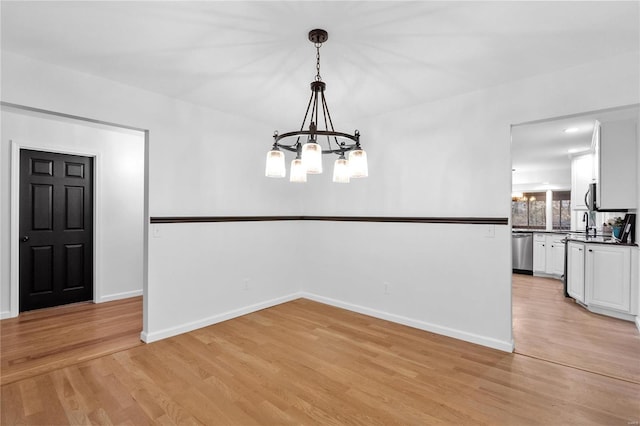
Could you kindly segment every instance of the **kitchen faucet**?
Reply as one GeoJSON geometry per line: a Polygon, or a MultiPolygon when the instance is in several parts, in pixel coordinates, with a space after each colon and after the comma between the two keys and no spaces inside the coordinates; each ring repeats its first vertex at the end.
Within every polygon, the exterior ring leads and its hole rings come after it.
{"type": "Polygon", "coordinates": [[[595,227],[590,227],[589,224],[590,216],[590,212],[586,212],[583,214],[583,218],[582,221],[585,222],[585,235],[588,239],[589,235],[589,231],[593,228],[594,232],[594,238],[595,236],[595,227]]]}

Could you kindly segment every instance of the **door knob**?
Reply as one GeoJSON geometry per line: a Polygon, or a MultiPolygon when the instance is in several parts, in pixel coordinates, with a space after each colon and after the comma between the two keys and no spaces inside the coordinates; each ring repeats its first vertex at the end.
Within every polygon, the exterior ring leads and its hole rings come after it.
{"type": "Polygon", "coordinates": [[[27,242],[29,240],[29,236],[23,236],[21,239],[22,242],[27,242]]]}

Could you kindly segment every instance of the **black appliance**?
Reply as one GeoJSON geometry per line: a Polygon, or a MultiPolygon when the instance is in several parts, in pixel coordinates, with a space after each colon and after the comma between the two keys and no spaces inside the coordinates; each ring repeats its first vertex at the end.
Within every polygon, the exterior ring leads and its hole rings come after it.
{"type": "Polygon", "coordinates": [[[597,204],[596,193],[596,183],[590,183],[588,187],[588,189],[585,195],[585,204],[588,210],[590,211],[594,211],[598,210],[597,204]]]}

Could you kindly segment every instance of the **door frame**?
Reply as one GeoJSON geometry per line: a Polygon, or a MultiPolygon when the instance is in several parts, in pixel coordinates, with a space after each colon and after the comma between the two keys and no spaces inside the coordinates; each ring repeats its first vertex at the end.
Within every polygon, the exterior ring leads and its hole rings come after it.
{"type": "MultiPolygon", "coordinates": [[[[141,335],[143,342],[147,330],[149,309],[148,305],[149,257],[149,229],[150,223],[149,200],[149,165],[150,129],[141,128],[105,121],[17,104],[0,101],[0,109],[13,109],[30,114],[41,114],[46,117],[56,117],[87,125],[95,125],[130,130],[139,132],[144,136],[143,171],[143,249],[142,268],[143,324],[141,335]]],[[[34,144],[17,142],[14,148],[12,139],[10,149],[11,160],[10,183],[11,190],[10,199],[10,236],[11,240],[9,245],[10,291],[10,317],[17,317],[19,313],[19,251],[18,247],[19,229],[18,225],[19,211],[19,151],[18,147],[28,148],[34,144]],[[18,160],[14,159],[17,154],[18,160]]],[[[101,288],[96,289],[94,279],[94,300],[100,292],[101,288]]],[[[98,185],[96,171],[94,171],[94,187],[98,185]]],[[[94,232],[96,231],[95,214],[98,210],[94,208],[94,232]]],[[[97,195],[94,190],[94,207],[97,195]]],[[[98,169],[98,164],[94,163],[94,169],[98,169]]],[[[98,272],[94,265],[94,275],[98,272]]],[[[97,258],[94,246],[94,259],[97,258]]],[[[93,238],[95,247],[97,238],[93,238]]],[[[4,315],[0,314],[0,318],[5,319],[4,315]]]]}
{"type": "Polygon", "coordinates": [[[19,254],[20,206],[20,150],[25,149],[38,151],[81,156],[93,158],[94,163],[92,188],[93,194],[93,244],[92,251],[93,257],[92,261],[93,267],[92,279],[93,283],[93,302],[99,301],[102,295],[101,290],[102,288],[98,272],[101,266],[99,262],[99,247],[97,243],[100,236],[98,232],[100,220],[99,209],[101,201],[99,183],[100,164],[101,159],[98,153],[87,150],[71,150],[67,148],[41,145],[17,140],[11,140],[11,180],[10,184],[11,190],[11,211],[10,216],[11,254],[11,282],[10,287],[11,291],[10,312],[11,317],[19,316],[19,274],[20,258],[19,254]]]}

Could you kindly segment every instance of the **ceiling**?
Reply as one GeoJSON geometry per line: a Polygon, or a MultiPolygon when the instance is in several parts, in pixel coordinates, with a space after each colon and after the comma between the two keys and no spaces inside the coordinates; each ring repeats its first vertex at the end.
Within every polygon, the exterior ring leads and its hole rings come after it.
{"type": "Polygon", "coordinates": [[[628,107],[617,108],[580,114],[568,117],[560,117],[533,123],[517,125],[512,127],[512,164],[513,171],[512,178],[513,189],[517,192],[550,189],[569,190],[571,183],[571,156],[587,152],[591,149],[593,131],[596,120],[601,122],[628,119],[640,120],[640,108],[636,105],[628,107]],[[575,131],[567,133],[566,129],[575,129],[575,131]]]}
{"type": "Polygon", "coordinates": [[[327,83],[327,98],[336,126],[351,129],[359,117],[375,115],[450,96],[638,50],[639,41],[638,2],[540,2],[328,1],[177,1],[173,2],[95,1],[2,1],[2,49],[234,114],[246,116],[284,128],[301,120],[315,72],[315,49],[306,37],[309,30],[318,27],[328,30],[330,39],[321,47],[323,80],[327,83]]]}

